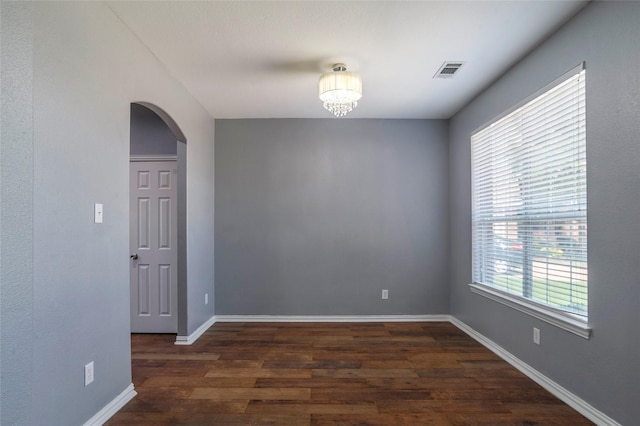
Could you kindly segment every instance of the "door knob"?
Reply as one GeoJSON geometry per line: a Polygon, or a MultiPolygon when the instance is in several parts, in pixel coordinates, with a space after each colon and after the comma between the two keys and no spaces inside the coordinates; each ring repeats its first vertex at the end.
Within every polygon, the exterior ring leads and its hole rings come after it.
{"type": "Polygon", "coordinates": [[[135,253],[131,255],[130,254],[130,258],[134,260],[137,260],[139,256],[137,255],[139,254],[135,253]]]}

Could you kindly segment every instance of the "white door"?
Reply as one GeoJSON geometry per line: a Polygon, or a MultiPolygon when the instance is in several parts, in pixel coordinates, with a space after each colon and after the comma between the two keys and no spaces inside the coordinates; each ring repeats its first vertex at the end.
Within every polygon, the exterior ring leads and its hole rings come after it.
{"type": "Polygon", "coordinates": [[[131,161],[130,166],[130,246],[131,250],[130,269],[131,311],[131,331],[135,333],[177,333],[177,187],[176,183],[177,173],[176,161],[131,161]]]}

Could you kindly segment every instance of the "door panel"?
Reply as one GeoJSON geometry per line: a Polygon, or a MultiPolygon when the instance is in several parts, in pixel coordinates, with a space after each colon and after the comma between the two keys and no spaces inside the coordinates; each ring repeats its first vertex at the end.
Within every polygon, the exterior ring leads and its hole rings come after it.
{"type": "Polygon", "coordinates": [[[130,197],[131,213],[130,224],[131,272],[130,276],[131,294],[131,332],[146,333],[177,333],[177,187],[176,183],[177,171],[175,161],[155,161],[153,162],[130,162],[130,197]]]}
{"type": "Polygon", "coordinates": [[[171,302],[172,298],[171,291],[172,286],[171,271],[171,265],[159,265],[159,311],[159,315],[164,316],[171,315],[171,302]]]}
{"type": "Polygon", "coordinates": [[[171,215],[172,200],[169,198],[159,198],[158,203],[159,218],[158,241],[158,249],[162,250],[171,249],[171,215]]]}
{"type": "Polygon", "coordinates": [[[148,249],[150,248],[149,244],[150,224],[150,216],[149,199],[145,198],[139,197],[137,201],[137,212],[135,212],[138,216],[138,228],[137,233],[138,237],[137,244],[133,244],[133,248],[144,249],[142,248],[148,249]]]}
{"type": "Polygon", "coordinates": [[[138,264],[137,267],[138,271],[137,276],[137,281],[135,282],[135,286],[137,289],[138,302],[137,305],[138,308],[136,314],[139,316],[148,316],[150,312],[149,306],[150,304],[149,275],[149,265],[142,264],[138,264]]]}

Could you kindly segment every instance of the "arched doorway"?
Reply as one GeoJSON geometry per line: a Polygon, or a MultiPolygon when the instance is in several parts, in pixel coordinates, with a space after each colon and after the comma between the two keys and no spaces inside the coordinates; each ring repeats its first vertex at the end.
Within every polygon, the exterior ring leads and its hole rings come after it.
{"type": "Polygon", "coordinates": [[[186,321],[186,138],[175,121],[161,108],[146,102],[131,103],[130,140],[130,242],[131,330],[135,333],[177,333],[186,321]]]}

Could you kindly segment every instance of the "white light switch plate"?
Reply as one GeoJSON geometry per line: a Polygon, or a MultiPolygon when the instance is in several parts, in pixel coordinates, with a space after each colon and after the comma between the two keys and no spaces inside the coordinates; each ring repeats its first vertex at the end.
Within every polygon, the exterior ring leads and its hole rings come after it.
{"type": "Polygon", "coordinates": [[[92,361],[84,366],[85,386],[87,386],[94,381],[94,362],[92,361]]]}
{"type": "Polygon", "coordinates": [[[97,203],[94,206],[94,222],[97,223],[103,223],[103,204],[97,203]]]}

